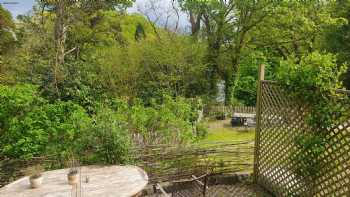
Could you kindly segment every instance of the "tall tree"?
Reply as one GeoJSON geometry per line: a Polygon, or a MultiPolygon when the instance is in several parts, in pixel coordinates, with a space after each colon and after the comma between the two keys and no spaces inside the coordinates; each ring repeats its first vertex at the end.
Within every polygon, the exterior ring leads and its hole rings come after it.
{"type": "Polygon", "coordinates": [[[57,96],[59,96],[59,91],[58,86],[63,77],[60,67],[65,63],[65,56],[78,48],[75,47],[66,51],[66,43],[67,33],[69,30],[69,26],[75,22],[74,20],[78,15],[83,13],[88,14],[93,14],[93,13],[103,9],[104,10],[120,8],[125,8],[132,5],[133,0],[39,0],[39,4],[43,10],[47,9],[55,14],[54,30],[55,50],[55,60],[53,66],[53,85],[56,91],[57,96]]]}
{"type": "Polygon", "coordinates": [[[4,73],[6,72],[5,63],[5,58],[2,57],[9,53],[10,49],[12,49],[13,45],[16,40],[15,29],[15,25],[12,19],[10,12],[3,8],[0,3],[0,81],[7,81],[6,78],[7,78],[4,73]]]}
{"type": "MultiPolygon", "coordinates": [[[[237,73],[242,50],[246,46],[248,33],[252,29],[259,25],[261,23],[268,17],[273,15],[274,10],[273,8],[279,4],[279,2],[263,0],[259,1],[249,0],[180,0],[179,2],[183,9],[188,10],[189,13],[197,13],[201,20],[197,25],[199,28],[201,22],[203,25],[203,33],[208,45],[208,53],[207,57],[208,67],[208,77],[212,79],[211,85],[212,95],[216,96],[217,82],[219,78],[223,78],[225,81],[225,85],[226,103],[228,104],[232,102],[235,80],[235,74],[237,73]],[[221,55],[229,56],[229,62],[224,62],[225,65],[221,65],[220,58],[221,55]]],[[[192,20],[190,14],[190,21],[192,20]]]]}
{"type": "Polygon", "coordinates": [[[4,54],[10,46],[12,45],[8,44],[12,42],[16,39],[14,31],[15,25],[14,23],[11,15],[10,12],[3,8],[0,3],[0,55],[4,54]]]}
{"type": "Polygon", "coordinates": [[[330,27],[326,33],[326,39],[322,46],[325,49],[333,53],[337,53],[337,60],[340,64],[345,63],[349,63],[348,69],[346,73],[343,77],[344,84],[349,90],[350,88],[350,50],[350,36],[349,38],[350,30],[350,1],[346,0],[337,0],[333,10],[331,12],[334,17],[342,17],[347,22],[343,22],[341,25],[330,27]]]}

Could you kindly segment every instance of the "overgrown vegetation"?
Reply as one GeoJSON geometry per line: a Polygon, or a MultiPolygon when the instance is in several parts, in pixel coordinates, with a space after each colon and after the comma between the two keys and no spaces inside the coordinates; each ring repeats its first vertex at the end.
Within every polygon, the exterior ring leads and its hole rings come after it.
{"type": "MultiPolygon", "coordinates": [[[[333,125],[332,116],[342,116],[344,112],[337,102],[339,96],[334,90],[343,84],[349,88],[349,72],[345,72],[349,48],[346,43],[349,34],[348,13],[350,7],[346,1],[300,1],[240,0],[225,1],[213,0],[174,0],[175,10],[187,13],[190,30],[179,33],[179,22],[175,28],[163,27],[150,17],[139,14],[129,14],[126,9],[133,4],[133,0],[113,0],[99,1],[37,0],[32,14],[18,16],[16,20],[0,4],[0,158],[21,159],[29,160],[35,157],[53,156],[62,164],[71,150],[84,163],[126,163],[130,161],[129,150],[136,146],[155,144],[184,144],[193,142],[206,136],[208,132],[198,121],[200,111],[204,106],[218,104],[218,83],[223,84],[224,104],[229,105],[255,105],[258,64],[266,64],[266,78],[280,81],[303,102],[310,103],[311,115],[308,119],[312,129],[318,124],[321,131],[313,129],[311,133],[296,141],[301,150],[311,150],[315,159],[322,153],[325,142],[322,133],[333,125]]],[[[303,168],[316,169],[315,164],[301,154],[295,156],[303,168]]]]}
{"type": "Polygon", "coordinates": [[[282,62],[277,77],[279,81],[292,98],[302,106],[307,106],[308,115],[305,118],[309,127],[303,130],[303,134],[294,139],[296,145],[298,149],[291,155],[292,159],[297,161],[298,169],[298,174],[304,177],[315,179],[319,175],[318,173],[324,165],[325,161],[321,158],[327,153],[327,147],[330,147],[331,142],[327,137],[333,128],[343,121],[346,121],[345,117],[349,117],[349,113],[346,109],[349,103],[349,99],[347,95],[336,92],[343,87],[340,77],[346,70],[345,65],[337,65],[335,56],[331,54],[322,54],[315,52],[302,57],[297,65],[292,58],[282,62]]]}
{"type": "Polygon", "coordinates": [[[107,103],[96,103],[95,114],[88,114],[83,107],[70,101],[58,101],[51,103],[40,95],[36,86],[28,85],[17,85],[13,86],[0,86],[0,101],[1,133],[0,148],[2,157],[16,159],[30,159],[34,157],[40,157],[49,156],[63,163],[71,153],[79,156],[81,161],[88,163],[126,163],[131,159],[130,150],[133,143],[138,146],[155,144],[172,143],[187,143],[195,141],[197,137],[203,137],[203,134],[195,135],[191,121],[193,115],[190,103],[181,97],[175,100],[168,96],[163,96],[161,104],[154,101],[148,108],[141,102],[130,104],[120,99],[114,99],[107,103]]]}

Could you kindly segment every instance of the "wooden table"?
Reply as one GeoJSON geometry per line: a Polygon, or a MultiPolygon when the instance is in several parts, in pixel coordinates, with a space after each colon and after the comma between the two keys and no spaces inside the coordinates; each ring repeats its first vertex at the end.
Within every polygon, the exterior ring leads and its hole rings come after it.
{"type": "Polygon", "coordinates": [[[40,188],[34,189],[30,188],[29,178],[27,177],[22,178],[0,189],[0,197],[71,197],[75,196],[88,197],[131,197],[136,195],[143,190],[148,183],[148,175],[141,169],[134,166],[109,166],[105,167],[95,166],[80,167],[80,174],[81,180],[79,185],[75,186],[68,185],[67,180],[67,174],[70,169],[65,169],[43,172],[43,183],[40,188]],[[90,181],[86,182],[87,176],[90,181]]]}

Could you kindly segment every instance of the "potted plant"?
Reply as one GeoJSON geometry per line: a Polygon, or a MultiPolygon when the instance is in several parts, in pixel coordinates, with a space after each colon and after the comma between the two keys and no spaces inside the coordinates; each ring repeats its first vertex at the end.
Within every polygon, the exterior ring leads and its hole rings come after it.
{"type": "Polygon", "coordinates": [[[68,162],[70,169],[67,175],[68,184],[70,185],[74,185],[78,184],[79,180],[79,171],[77,167],[78,166],[78,162],[76,160],[72,151],[71,150],[68,158],[68,162]]]}
{"type": "Polygon", "coordinates": [[[42,184],[43,178],[42,174],[43,170],[43,167],[41,165],[37,165],[35,166],[29,167],[26,169],[26,173],[29,177],[29,180],[31,188],[39,188],[42,184]]]}
{"type": "Polygon", "coordinates": [[[67,174],[68,183],[69,185],[73,185],[78,184],[79,180],[79,176],[78,169],[74,168],[72,168],[68,171],[70,172],[67,174]]]}

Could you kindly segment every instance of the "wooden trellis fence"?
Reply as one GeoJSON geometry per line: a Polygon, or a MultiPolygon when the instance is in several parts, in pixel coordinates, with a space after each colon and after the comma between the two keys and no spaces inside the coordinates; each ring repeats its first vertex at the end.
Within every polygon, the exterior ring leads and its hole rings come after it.
{"type": "MultiPolygon", "coordinates": [[[[317,162],[322,162],[322,168],[318,171],[314,177],[307,177],[300,175],[299,164],[297,160],[293,160],[292,154],[300,151],[295,144],[295,139],[309,131],[306,121],[306,117],[309,112],[308,107],[293,100],[288,97],[288,92],[284,91],[277,83],[269,81],[265,81],[263,77],[263,67],[260,68],[260,83],[258,92],[257,117],[258,121],[256,139],[256,150],[255,155],[254,178],[256,183],[278,196],[335,196],[350,196],[350,117],[344,121],[338,121],[339,124],[328,130],[326,138],[325,151],[317,162]]],[[[345,109],[350,110],[350,106],[341,106],[345,109]]],[[[344,94],[350,95],[348,91],[340,91],[344,94]]],[[[304,153],[311,156],[312,153],[304,153]]],[[[348,95],[346,99],[350,99],[348,95]]]]}

